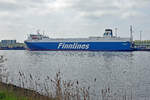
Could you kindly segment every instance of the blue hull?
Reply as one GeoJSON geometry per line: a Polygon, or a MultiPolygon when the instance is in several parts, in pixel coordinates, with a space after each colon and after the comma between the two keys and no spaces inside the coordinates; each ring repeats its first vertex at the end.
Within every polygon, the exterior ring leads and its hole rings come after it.
{"type": "Polygon", "coordinates": [[[29,50],[52,50],[50,51],[57,50],[73,50],[88,51],[132,51],[133,49],[131,48],[132,44],[131,42],[28,42],[26,41],[25,43],[27,46],[29,50]]]}

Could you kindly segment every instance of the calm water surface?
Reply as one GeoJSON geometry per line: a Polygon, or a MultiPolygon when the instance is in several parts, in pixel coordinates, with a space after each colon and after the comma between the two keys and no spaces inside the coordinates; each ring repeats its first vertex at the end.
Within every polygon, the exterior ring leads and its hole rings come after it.
{"type": "MultiPolygon", "coordinates": [[[[31,73],[37,77],[43,79],[47,76],[49,76],[53,78],[55,76],[56,72],[60,71],[62,73],[63,79],[68,80],[79,80],[82,84],[86,84],[100,89],[109,86],[113,88],[131,89],[136,93],[133,93],[139,96],[149,96],[150,94],[150,52],[88,52],[66,51],[0,51],[0,55],[4,55],[4,57],[8,59],[7,60],[4,64],[4,66],[8,69],[9,75],[9,81],[11,80],[16,80],[18,73],[20,70],[26,74],[27,76],[31,73]],[[93,82],[96,77],[97,82],[93,82]]],[[[14,84],[18,84],[15,81],[14,82],[14,84]]]]}

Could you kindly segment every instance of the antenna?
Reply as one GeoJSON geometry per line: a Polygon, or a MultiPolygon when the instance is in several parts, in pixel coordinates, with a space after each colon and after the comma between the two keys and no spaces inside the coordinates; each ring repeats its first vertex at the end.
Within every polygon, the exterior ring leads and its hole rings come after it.
{"type": "Polygon", "coordinates": [[[133,32],[132,25],[130,25],[130,38],[132,42],[133,40],[133,34],[132,36],[133,32]]]}
{"type": "Polygon", "coordinates": [[[40,29],[38,29],[37,32],[37,34],[40,34],[40,29]]]}
{"type": "Polygon", "coordinates": [[[115,35],[117,38],[117,34],[118,28],[115,28],[115,35]]]}

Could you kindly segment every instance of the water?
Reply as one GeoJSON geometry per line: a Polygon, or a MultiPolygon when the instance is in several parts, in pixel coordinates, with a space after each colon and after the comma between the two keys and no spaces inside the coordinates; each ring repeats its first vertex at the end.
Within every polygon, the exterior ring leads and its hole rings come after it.
{"type": "Polygon", "coordinates": [[[18,74],[20,70],[26,74],[27,75],[31,74],[30,73],[36,77],[43,79],[47,76],[50,76],[52,79],[55,75],[59,70],[62,74],[64,80],[79,80],[80,83],[84,85],[89,85],[99,90],[108,86],[109,86],[114,89],[123,89],[131,91],[132,89],[133,94],[137,96],[144,97],[148,97],[149,99],[150,91],[150,53],[148,52],[88,52],[68,51],[0,51],[0,55],[4,55],[4,57],[8,59],[5,61],[4,65],[7,69],[9,73],[9,81],[14,80],[13,83],[17,85],[16,79],[17,81],[18,74]],[[96,78],[96,82],[94,82],[95,77],[96,78]]]}

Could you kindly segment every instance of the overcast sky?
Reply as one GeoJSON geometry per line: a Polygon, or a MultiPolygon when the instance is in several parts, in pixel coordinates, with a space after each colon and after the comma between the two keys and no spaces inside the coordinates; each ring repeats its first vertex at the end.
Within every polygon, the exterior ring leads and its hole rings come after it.
{"type": "Polygon", "coordinates": [[[27,38],[27,34],[34,33],[39,29],[46,34],[51,37],[79,37],[98,36],[102,36],[105,28],[112,28],[113,30],[118,27],[118,35],[121,37],[126,37],[130,36],[129,31],[129,26],[133,24],[134,34],[134,39],[140,39],[139,31],[143,30],[142,31],[142,39],[150,39],[150,0],[0,0],[0,40],[5,39],[16,39],[21,42],[22,42],[27,38]]]}

